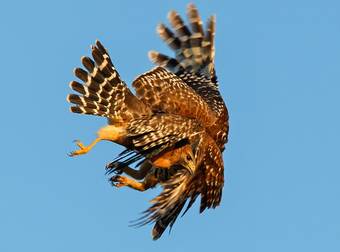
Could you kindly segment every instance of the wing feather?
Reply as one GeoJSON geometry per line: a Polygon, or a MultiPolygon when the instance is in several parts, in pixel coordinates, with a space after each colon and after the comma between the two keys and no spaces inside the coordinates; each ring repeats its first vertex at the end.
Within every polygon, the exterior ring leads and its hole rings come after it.
{"type": "Polygon", "coordinates": [[[217,119],[214,112],[210,108],[207,102],[206,102],[190,87],[181,79],[174,74],[161,67],[158,67],[138,77],[132,84],[136,91],[137,97],[145,104],[152,108],[153,111],[176,114],[182,116],[190,118],[194,118],[204,125],[205,127],[209,127],[213,125],[217,119]]]}

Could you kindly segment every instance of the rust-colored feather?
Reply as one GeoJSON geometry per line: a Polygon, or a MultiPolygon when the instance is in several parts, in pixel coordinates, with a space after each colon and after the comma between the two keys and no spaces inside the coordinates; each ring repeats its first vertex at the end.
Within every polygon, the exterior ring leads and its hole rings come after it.
{"type": "Polygon", "coordinates": [[[133,86],[136,90],[138,98],[155,111],[175,114],[190,118],[194,118],[200,122],[206,127],[210,127],[216,122],[217,118],[206,102],[190,87],[181,79],[174,74],[161,67],[158,67],[140,76],[133,82],[133,86]]]}

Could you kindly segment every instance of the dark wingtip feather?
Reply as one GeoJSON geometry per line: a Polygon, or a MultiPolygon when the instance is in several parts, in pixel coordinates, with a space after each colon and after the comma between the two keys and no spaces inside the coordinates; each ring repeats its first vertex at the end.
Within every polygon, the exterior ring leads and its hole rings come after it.
{"type": "Polygon", "coordinates": [[[152,230],[152,238],[153,240],[157,240],[161,237],[165,230],[165,228],[160,224],[162,223],[157,222],[154,226],[152,230]]]}
{"type": "Polygon", "coordinates": [[[86,71],[81,68],[75,68],[74,71],[74,75],[78,78],[84,82],[88,81],[87,80],[87,75],[88,75],[86,71]]]}
{"type": "Polygon", "coordinates": [[[76,106],[72,106],[71,108],[70,106],[70,111],[74,113],[76,113],[83,114],[84,112],[80,107],[76,106]]]}
{"type": "Polygon", "coordinates": [[[95,66],[95,64],[89,57],[83,56],[81,59],[81,61],[84,67],[90,72],[92,72],[94,70],[95,66]]]}
{"type": "Polygon", "coordinates": [[[99,40],[96,40],[95,43],[96,46],[103,55],[106,54],[108,55],[108,53],[104,46],[103,45],[99,40]]]}

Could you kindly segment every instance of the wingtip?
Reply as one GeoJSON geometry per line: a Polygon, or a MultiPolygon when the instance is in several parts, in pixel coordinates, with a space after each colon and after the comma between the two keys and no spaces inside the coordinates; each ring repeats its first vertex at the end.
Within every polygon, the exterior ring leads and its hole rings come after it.
{"type": "Polygon", "coordinates": [[[211,15],[208,20],[210,22],[214,25],[215,25],[216,21],[216,14],[212,15],[211,15]]]}
{"type": "Polygon", "coordinates": [[[82,64],[84,61],[85,61],[87,57],[86,56],[82,56],[81,59],[82,64]]]}
{"type": "Polygon", "coordinates": [[[197,10],[197,8],[195,4],[193,3],[189,3],[187,4],[187,8],[188,12],[190,10],[197,10]]]}
{"type": "Polygon", "coordinates": [[[68,85],[71,89],[73,89],[72,86],[74,81],[70,81],[68,85]]]}
{"type": "Polygon", "coordinates": [[[95,44],[98,48],[103,47],[102,42],[101,44],[100,40],[96,39],[95,44]]]}
{"type": "Polygon", "coordinates": [[[152,238],[154,241],[159,239],[162,236],[168,225],[164,225],[164,223],[162,223],[162,220],[160,220],[156,222],[152,230],[152,238]]]}
{"type": "Polygon", "coordinates": [[[156,225],[152,230],[152,235],[151,233],[152,237],[153,241],[154,241],[158,240],[161,236],[163,232],[159,232],[159,230],[157,230],[156,225]]]}
{"type": "Polygon", "coordinates": [[[77,68],[73,68],[72,72],[73,72],[74,75],[76,75],[77,68]]]}
{"type": "Polygon", "coordinates": [[[155,62],[157,57],[159,53],[156,51],[152,50],[148,52],[148,55],[149,59],[153,62],[155,62]]]}
{"type": "Polygon", "coordinates": [[[70,94],[68,94],[66,98],[66,101],[70,103],[71,103],[70,98],[70,94]]]}
{"type": "Polygon", "coordinates": [[[156,27],[156,32],[160,34],[164,32],[165,29],[165,25],[163,23],[159,23],[156,27]]]}
{"type": "Polygon", "coordinates": [[[172,10],[168,12],[167,18],[170,20],[172,20],[176,15],[177,17],[177,12],[174,10],[172,10]]]}

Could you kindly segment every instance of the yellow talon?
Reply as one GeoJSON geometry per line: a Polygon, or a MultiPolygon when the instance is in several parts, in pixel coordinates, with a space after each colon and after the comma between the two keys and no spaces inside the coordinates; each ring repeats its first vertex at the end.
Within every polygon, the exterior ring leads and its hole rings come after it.
{"type": "Polygon", "coordinates": [[[89,152],[96,143],[102,139],[96,138],[98,139],[96,139],[88,146],[84,146],[84,145],[81,141],[77,140],[74,141],[76,144],[80,149],[74,151],[69,154],[70,157],[86,154],[88,152],[89,152]]]}
{"type": "Polygon", "coordinates": [[[81,141],[77,140],[75,142],[77,146],[81,149],[86,149],[86,148],[81,141]]]}
{"type": "Polygon", "coordinates": [[[70,155],[72,157],[74,156],[86,154],[89,150],[89,148],[85,147],[83,147],[83,148],[78,145],[81,149],[71,152],[70,155]]]}

